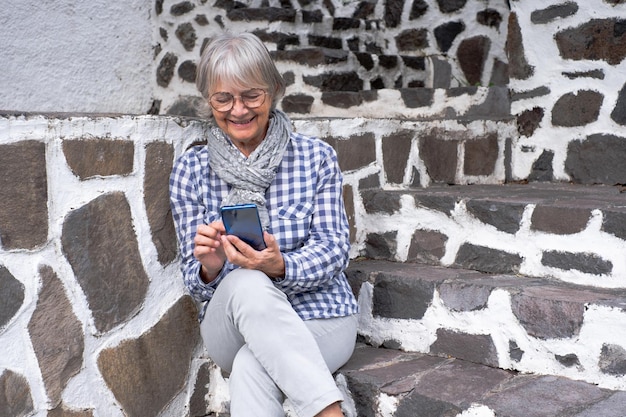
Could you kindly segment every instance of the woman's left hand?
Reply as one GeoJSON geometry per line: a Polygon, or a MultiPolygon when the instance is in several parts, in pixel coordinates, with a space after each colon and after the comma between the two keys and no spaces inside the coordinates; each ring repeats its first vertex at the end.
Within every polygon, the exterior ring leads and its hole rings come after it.
{"type": "Polygon", "coordinates": [[[284,277],[285,271],[285,264],[278,244],[274,236],[264,230],[264,240],[267,247],[259,252],[234,235],[223,235],[221,238],[224,251],[228,260],[235,265],[244,268],[258,270],[263,272],[271,278],[277,279],[284,277]]]}

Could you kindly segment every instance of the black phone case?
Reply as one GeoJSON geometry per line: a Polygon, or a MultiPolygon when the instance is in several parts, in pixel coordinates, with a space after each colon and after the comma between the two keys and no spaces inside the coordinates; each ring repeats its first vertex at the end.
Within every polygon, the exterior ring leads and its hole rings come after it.
{"type": "Polygon", "coordinates": [[[242,204],[244,205],[225,206],[221,208],[222,221],[223,221],[227,234],[235,235],[255,249],[262,250],[266,248],[263,237],[263,232],[256,205],[252,204],[242,204]]]}

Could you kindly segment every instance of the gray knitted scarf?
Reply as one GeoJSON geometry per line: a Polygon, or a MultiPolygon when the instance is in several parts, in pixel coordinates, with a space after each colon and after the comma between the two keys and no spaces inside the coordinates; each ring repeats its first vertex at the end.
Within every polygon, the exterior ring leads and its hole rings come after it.
{"type": "Polygon", "coordinates": [[[269,216],[266,206],[265,191],[273,181],[289,140],[292,129],[290,120],[286,114],[275,108],[270,115],[268,131],[265,138],[247,159],[232,143],[225,133],[215,125],[209,130],[207,147],[210,159],[210,166],[220,178],[231,186],[231,192],[221,201],[221,206],[249,203],[257,204],[262,225],[265,230],[269,227],[269,216]]]}

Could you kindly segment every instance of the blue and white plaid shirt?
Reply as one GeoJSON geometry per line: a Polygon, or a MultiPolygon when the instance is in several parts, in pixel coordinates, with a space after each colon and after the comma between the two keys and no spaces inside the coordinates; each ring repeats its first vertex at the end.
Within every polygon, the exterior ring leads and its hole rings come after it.
{"type": "MultiPolygon", "coordinates": [[[[280,247],[285,263],[285,278],[274,282],[287,296],[296,312],[303,320],[344,316],[357,313],[358,306],[344,273],[349,261],[349,228],[342,197],[343,178],[338,165],[335,151],[330,145],[318,139],[292,133],[277,174],[265,195],[270,219],[269,232],[274,235],[280,247]]],[[[199,319],[203,319],[206,307],[220,281],[231,271],[237,267],[227,261],[217,278],[209,284],[202,282],[199,273],[201,265],[193,255],[194,245],[193,241],[198,225],[207,224],[220,219],[220,204],[231,188],[210,169],[209,156],[206,145],[191,147],[176,162],[170,177],[170,200],[182,257],[182,271],[184,282],[190,293],[195,299],[204,303],[199,319]]]]}

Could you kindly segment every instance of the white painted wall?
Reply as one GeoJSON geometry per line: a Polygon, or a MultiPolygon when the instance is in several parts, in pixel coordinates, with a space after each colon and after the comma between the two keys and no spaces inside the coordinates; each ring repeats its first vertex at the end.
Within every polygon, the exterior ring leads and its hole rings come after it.
{"type": "Polygon", "coordinates": [[[153,2],[142,0],[89,0],[0,0],[0,110],[39,112],[85,112],[145,114],[151,105],[155,82],[151,45],[153,44],[153,2]]]}

